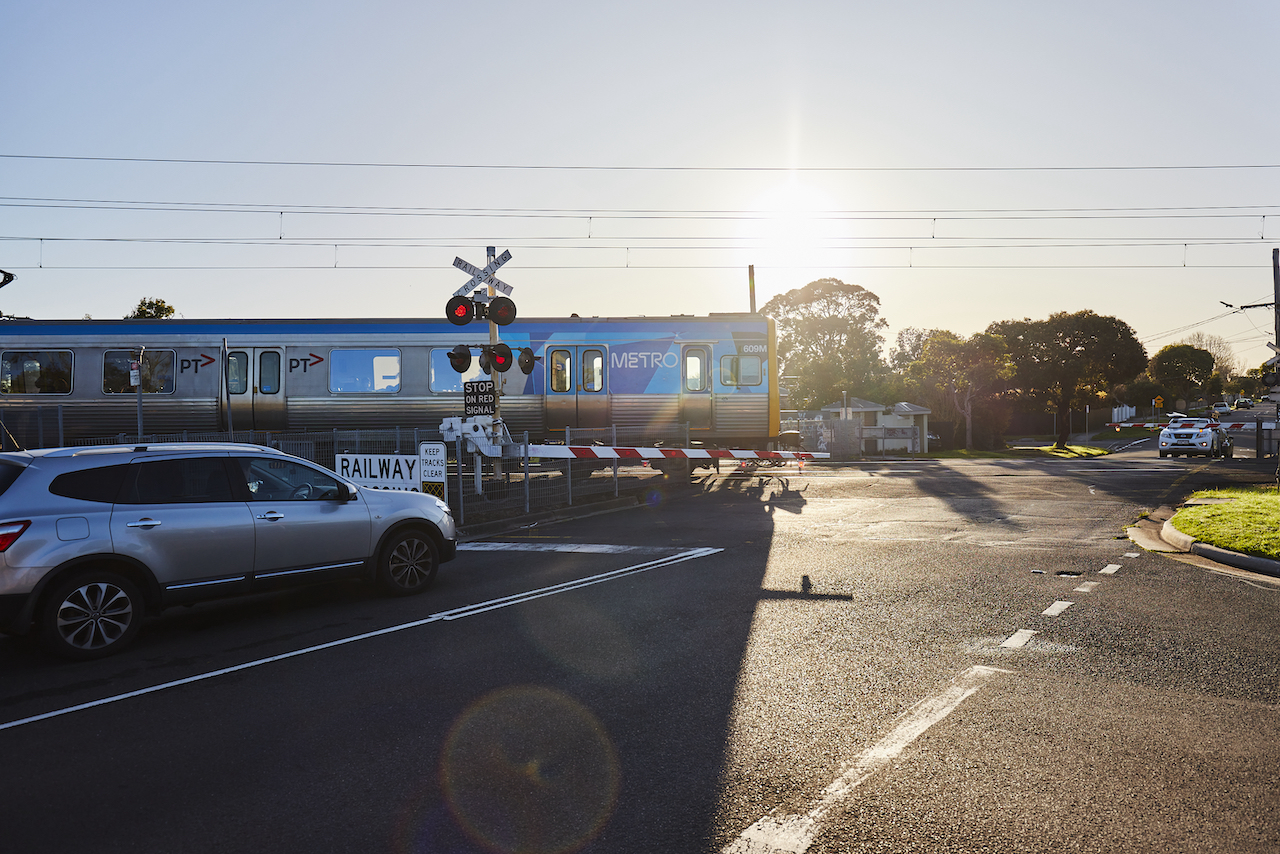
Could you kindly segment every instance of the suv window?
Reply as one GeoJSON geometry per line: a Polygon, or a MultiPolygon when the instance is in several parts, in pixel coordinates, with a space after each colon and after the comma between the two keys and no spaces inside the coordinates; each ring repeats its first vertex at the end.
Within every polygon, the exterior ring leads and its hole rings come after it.
{"type": "Polygon", "coordinates": [[[282,501],[287,500],[331,500],[339,498],[342,493],[337,479],[322,472],[286,459],[241,458],[236,460],[242,472],[252,500],[282,501]]]}
{"type": "Polygon", "coordinates": [[[225,466],[226,457],[211,457],[147,461],[133,465],[119,502],[126,504],[147,504],[221,502],[237,500],[232,490],[225,466]]]}
{"type": "Polygon", "coordinates": [[[52,494],[75,499],[110,503],[115,501],[129,468],[127,464],[87,469],[64,473],[54,478],[49,487],[52,494]]]}

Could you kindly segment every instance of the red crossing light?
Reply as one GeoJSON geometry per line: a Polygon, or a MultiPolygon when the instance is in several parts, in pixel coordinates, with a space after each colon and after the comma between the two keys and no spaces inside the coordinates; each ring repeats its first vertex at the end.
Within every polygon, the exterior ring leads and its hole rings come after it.
{"type": "Polygon", "coordinates": [[[459,373],[463,373],[467,371],[470,366],[472,359],[469,346],[460,344],[451,349],[448,354],[448,357],[452,368],[459,373]]]}
{"type": "Polygon", "coordinates": [[[516,318],[517,311],[514,302],[509,298],[502,296],[492,298],[487,308],[488,319],[500,326],[506,326],[513,322],[516,318]]]}
{"type": "Polygon", "coordinates": [[[446,308],[446,317],[452,323],[459,326],[469,324],[475,315],[475,305],[469,298],[462,296],[454,296],[447,301],[446,308]]]}
{"type": "Polygon", "coordinates": [[[504,373],[510,369],[513,363],[513,355],[510,347],[503,343],[499,343],[490,347],[490,362],[493,368],[499,372],[504,373]]]}

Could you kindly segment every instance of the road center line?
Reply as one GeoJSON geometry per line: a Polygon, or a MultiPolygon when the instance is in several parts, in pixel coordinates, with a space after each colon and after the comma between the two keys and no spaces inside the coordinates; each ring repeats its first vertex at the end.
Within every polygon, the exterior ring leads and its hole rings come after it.
{"type": "Polygon", "coordinates": [[[1071,607],[1074,603],[1070,601],[1058,600],[1042,612],[1042,615],[1051,616],[1058,616],[1071,607]]]}
{"type": "Polygon", "coordinates": [[[308,654],[421,626],[438,621],[459,619],[544,597],[703,557],[722,552],[722,548],[698,548],[664,558],[568,582],[437,613],[421,619],[364,633],[144,688],[0,724],[1,731],[193,683],[308,654]]]}
{"type": "Polygon", "coordinates": [[[1098,572],[1101,574],[1106,575],[1113,575],[1122,567],[1117,564],[1109,564],[1098,572]]]}
{"type": "Polygon", "coordinates": [[[1084,582],[1078,587],[1074,588],[1073,592],[1091,593],[1101,582],[1087,581],[1089,582],[1084,582]]]}
{"type": "Polygon", "coordinates": [[[722,850],[722,854],[803,854],[820,832],[826,819],[862,783],[898,756],[931,727],[945,718],[970,696],[977,692],[985,680],[996,674],[1014,672],[989,666],[972,666],[958,675],[951,686],[917,703],[897,725],[879,741],[860,754],[839,777],[824,789],[813,807],[805,815],[780,815],[775,812],[761,818],[749,827],[733,842],[722,850]]]}
{"type": "Polygon", "coordinates": [[[1015,649],[1022,648],[1039,631],[1035,630],[1019,629],[999,646],[1006,649],[1015,649]]]}
{"type": "Polygon", "coordinates": [[[533,542],[468,542],[457,545],[458,551],[509,551],[582,553],[593,554],[669,554],[680,550],[674,548],[597,544],[533,542]]]}

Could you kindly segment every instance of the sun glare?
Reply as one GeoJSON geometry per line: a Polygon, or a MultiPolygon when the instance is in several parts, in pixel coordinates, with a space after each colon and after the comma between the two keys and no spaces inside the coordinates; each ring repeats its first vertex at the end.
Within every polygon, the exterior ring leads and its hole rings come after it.
{"type": "Polygon", "coordinates": [[[773,266],[804,266],[823,262],[824,249],[830,248],[831,239],[839,235],[839,225],[831,216],[836,209],[831,196],[813,186],[806,184],[793,175],[758,198],[750,208],[756,216],[745,223],[744,232],[757,264],[773,266]]]}

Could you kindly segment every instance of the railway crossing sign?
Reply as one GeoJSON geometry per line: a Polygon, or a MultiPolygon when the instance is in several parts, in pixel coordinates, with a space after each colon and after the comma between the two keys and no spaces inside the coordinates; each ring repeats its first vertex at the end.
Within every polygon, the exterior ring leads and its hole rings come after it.
{"type": "Polygon", "coordinates": [[[510,250],[505,250],[501,255],[495,258],[485,268],[478,268],[457,256],[452,265],[473,277],[455,292],[453,296],[465,296],[475,290],[490,285],[508,297],[513,292],[513,287],[496,278],[492,275],[512,257],[510,250]]]}

